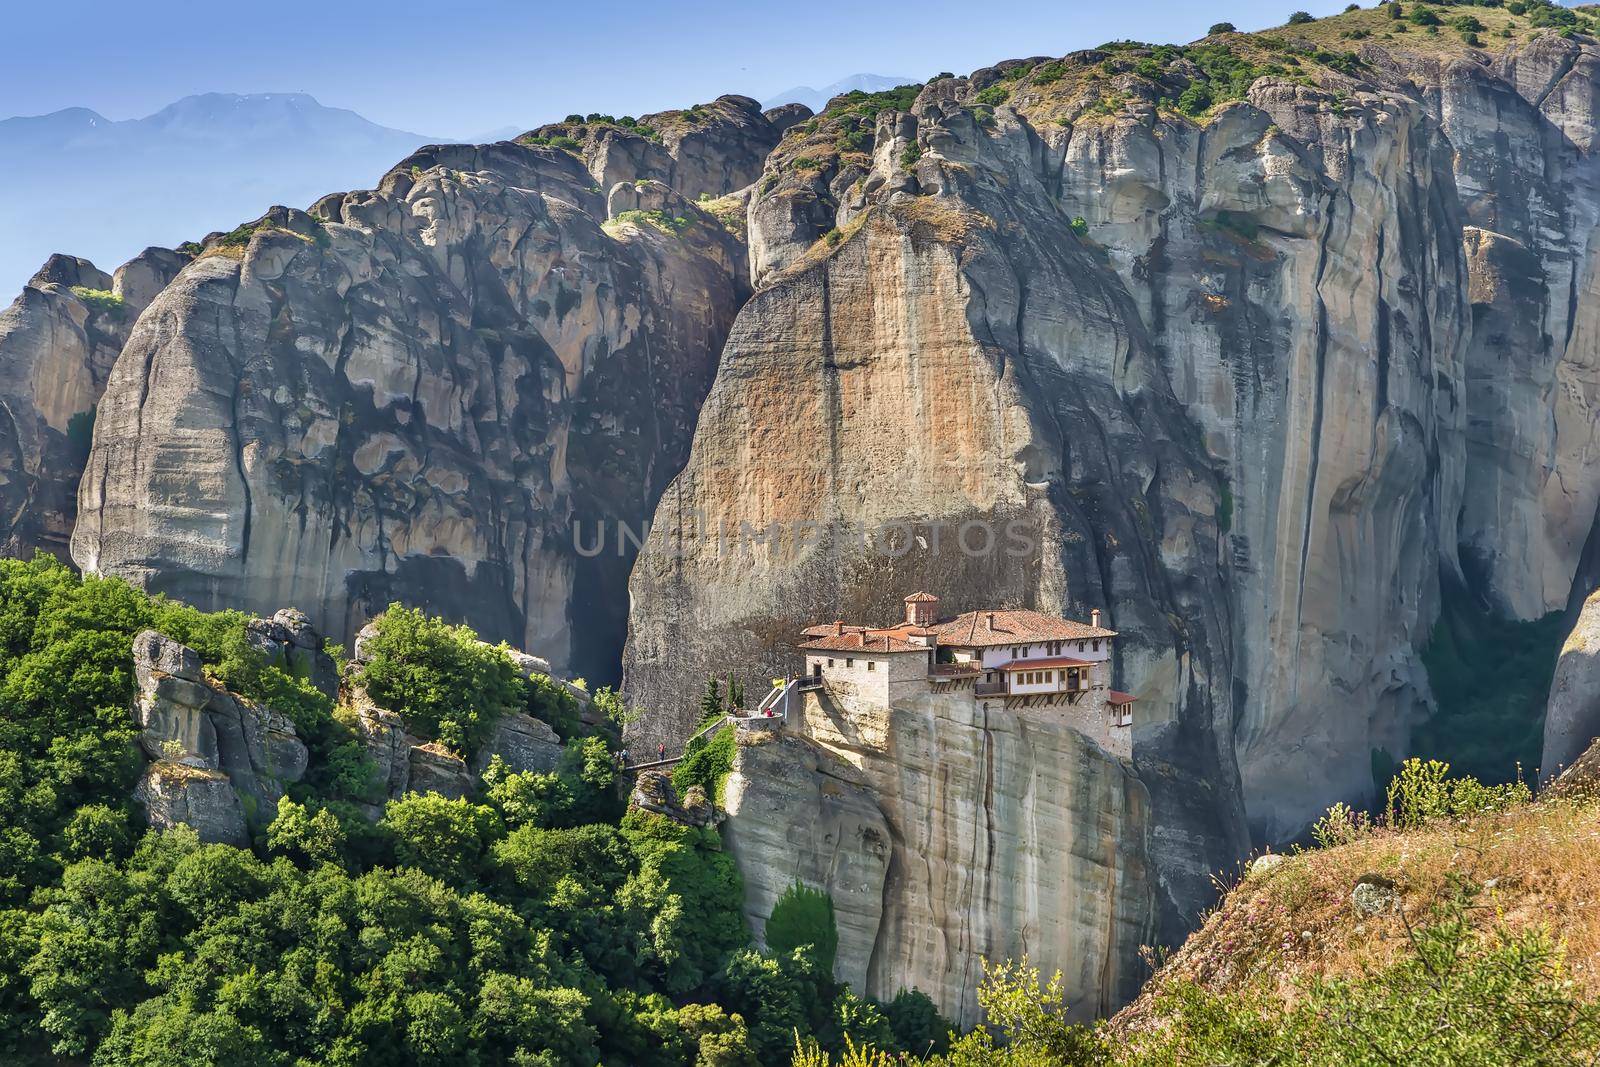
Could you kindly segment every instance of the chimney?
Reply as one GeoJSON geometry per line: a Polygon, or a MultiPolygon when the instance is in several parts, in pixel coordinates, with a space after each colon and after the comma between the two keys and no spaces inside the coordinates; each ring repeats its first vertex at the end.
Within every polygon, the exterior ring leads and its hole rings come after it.
{"type": "Polygon", "coordinates": [[[1097,608],[1091,610],[1091,627],[1100,628],[1101,610],[1097,608]]]}
{"type": "Polygon", "coordinates": [[[836,620],[834,624],[834,632],[835,636],[841,636],[844,631],[844,625],[842,620],[836,620]]]}
{"type": "Polygon", "coordinates": [[[994,628],[995,612],[991,611],[986,613],[986,619],[988,627],[992,632],[994,628]]]}

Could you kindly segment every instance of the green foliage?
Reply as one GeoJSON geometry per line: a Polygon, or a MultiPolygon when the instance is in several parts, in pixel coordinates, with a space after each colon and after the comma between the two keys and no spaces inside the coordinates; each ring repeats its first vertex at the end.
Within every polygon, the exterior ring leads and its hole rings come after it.
{"type": "Polygon", "coordinates": [[[1235,25],[1230,22],[1220,22],[1212,25],[1207,32],[1207,36],[1213,36],[1228,33],[1233,33],[1237,32],[1235,25]]]}
{"type": "Polygon", "coordinates": [[[93,311],[110,314],[119,317],[126,311],[126,304],[123,298],[108,290],[100,290],[82,286],[73,286],[70,291],[83,303],[93,311]]]}
{"type": "Polygon", "coordinates": [[[1519,767],[1534,768],[1541,758],[1544,712],[1559,650],[1566,634],[1559,611],[1529,622],[1502,618],[1480,607],[1459,587],[1445,586],[1440,616],[1421,656],[1436,703],[1436,713],[1414,733],[1413,751],[1446,761],[1459,772],[1491,784],[1515,780],[1519,767]]]}
{"type": "Polygon", "coordinates": [[[809,887],[797,881],[786,889],[775,904],[765,928],[765,940],[772,951],[782,956],[801,946],[810,946],[822,968],[831,974],[838,949],[838,935],[832,898],[827,891],[809,887]]]}
{"type": "Polygon", "coordinates": [[[1013,86],[1003,81],[989,86],[976,94],[973,99],[976,103],[992,108],[1004,103],[1009,99],[1013,86]]]}
{"type": "Polygon", "coordinates": [[[1407,16],[1407,21],[1415,25],[1428,26],[1438,26],[1441,21],[1438,15],[1430,8],[1420,4],[1414,4],[1407,16]]]}
{"type": "Polygon", "coordinates": [[[941,1054],[948,1050],[951,1035],[955,1028],[950,1021],[941,1016],[930,997],[920,991],[903,989],[883,1008],[894,1036],[894,1044],[901,1051],[915,1055],[941,1054]]]}
{"type": "Polygon", "coordinates": [[[674,216],[663,210],[644,211],[640,210],[628,210],[617,213],[613,218],[619,222],[631,222],[651,226],[663,233],[673,236],[681,236],[694,225],[695,220],[687,216],[674,216]]]}
{"type": "MultiPolygon", "coordinates": [[[[197,649],[211,674],[254,699],[282,700],[306,727],[341,737],[327,700],[252,652],[239,613],[204,614],[101,578],[80,579],[52,559],[0,561],[0,1060],[28,1062],[43,1052],[65,1061],[109,1065],[499,1064],[586,1067],[602,1062],[674,1067],[782,1062],[799,1031],[836,1044],[847,1030],[889,1042],[928,1029],[927,1012],[911,998],[898,1011],[844,995],[809,946],[777,959],[747,953],[739,872],[715,833],[623,807],[617,764],[605,737],[573,733],[553,773],[513,773],[491,760],[481,798],[410,794],[390,802],[374,826],[323,765],[348,751],[337,742],[314,749],[311,772],[280,801],[255,850],[201,844],[192,829],[142,833],[128,798],[142,761],[133,745],[131,635],[151,626],[197,649]],[[753,998],[770,987],[790,999],[769,1004],[753,998]]],[[[435,621],[418,619],[378,637],[397,706],[450,709],[441,675],[467,687],[500,674],[490,649],[435,621]]],[[[558,698],[517,685],[499,692],[500,712],[558,698]]]]}
{"type": "Polygon", "coordinates": [[[672,781],[680,796],[695,784],[702,787],[708,797],[720,803],[725,779],[732,769],[737,750],[735,728],[730,725],[694,739],[686,746],[683,760],[673,770],[672,781]]]}
{"type": "Polygon", "coordinates": [[[1400,828],[1415,827],[1436,819],[1461,819],[1497,812],[1532,799],[1529,787],[1521,781],[1488,786],[1469,776],[1449,777],[1450,765],[1441,761],[1412,758],[1405,761],[1387,789],[1386,817],[1390,825],[1400,828]]]}
{"type": "Polygon", "coordinates": [[[1567,977],[1563,957],[1545,930],[1514,933],[1501,927],[1486,936],[1477,934],[1469,918],[1470,888],[1439,908],[1431,923],[1409,933],[1406,955],[1392,967],[1353,979],[1327,979],[1310,983],[1291,1007],[1263,994],[1232,992],[1222,995],[1185,983],[1163,993],[1157,1007],[1168,1023],[1121,1062],[1157,1067],[1195,1063],[1319,1063],[1338,1067],[1390,1063],[1423,1063],[1483,1067],[1511,1063],[1550,1065],[1593,1061],[1600,1048],[1600,1008],[1583,1001],[1567,977]]]}
{"type": "Polygon", "coordinates": [[[907,171],[914,170],[916,163],[922,158],[922,149],[917,143],[912,142],[907,144],[900,157],[900,166],[907,171]]]}
{"type": "Polygon", "coordinates": [[[1071,220],[1069,225],[1071,230],[1076,236],[1083,237],[1087,236],[1089,229],[1089,225],[1086,219],[1081,216],[1076,216],[1071,220]]]}
{"type": "Polygon", "coordinates": [[[527,704],[523,681],[504,648],[484,645],[470,627],[450,624],[394,603],[376,622],[377,634],[370,639],[362,680],[373,701],[402,715],[410,732],[427,740],[439,740],[464,755],[472,755],[491,732],[500,717],[527,704]]]}
{"type": "Polygon", "coordinates": [[[1303,11],[1292,12],[1287,21],[1289,25],[1309,24],[1317,20],[1307,12],[1303,11]]]}

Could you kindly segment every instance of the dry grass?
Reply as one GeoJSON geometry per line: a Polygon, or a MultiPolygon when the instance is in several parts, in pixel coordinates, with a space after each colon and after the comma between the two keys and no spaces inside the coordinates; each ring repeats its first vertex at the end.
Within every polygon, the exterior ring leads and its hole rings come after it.
{"type": "Polygon", "coordinates": [[[1411,831],[1376,829],[1345,845],[1293,854],[1272,871],[1247,877],[1233,887],[1203,925],[1159,971],[1140,999],[1118,1016],[1117,1025],[1138,1028],[1150,1021],[1151,999],[1169,983],[1188,980],[1217,993],[1251,986],[1294,1001],[1305,981],[1315,977],[1352,977],[1394,962],[1407,948],[1407,927],[1418,925],[1447,894],[1452,876],[1464,877],[1485,888],[1474,915],[1484,929],[1500,923],[1518,930],[1545,926],[1566,948],[1572,978],[1588,998],[1600,998],[1600,805],[1591,797],[1541,799],[1498,815],[1460,822],[1441,822],[1411,831]],[[1400,912],[1369,918],[1356,914],[1349,899],[1356,882],[1369,873],[1394,881],[1400,895],[1400,912]]]}

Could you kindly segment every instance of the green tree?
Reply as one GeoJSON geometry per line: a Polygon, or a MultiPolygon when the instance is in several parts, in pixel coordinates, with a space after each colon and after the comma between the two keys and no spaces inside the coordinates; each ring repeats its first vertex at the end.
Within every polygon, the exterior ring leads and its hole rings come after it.
{"type": "Polygon", "coordinates": [[[828,892],[807,886],[797,881],[786,889],[776,902],[765,928],[765,939],[770,950],[781,956],[803,945],[811,946],[821,966],[829,973],[833,971],[838,945],[838,934],[832,897],[828,892]]]}
{"type": "Polygon", "coordinates": [[[460,798],[451,800],[434,793],[419,794],[413,793],[387,803],[380,827],[393,835],[395,859],[399,864],[416,868],[451,885],[466,886],[474,884],[488,845],[500,836],[499,818],[491,808],[460,798]]]}
{"type": "Polygon", "coordinates": [[[402,714],[410,731],[426,739],[440,739],[470,757],[489,735],[500,716],[528,705],[529,697],[524,681],[504,648],[483,644],[468,626],[455,626],[394,603],[376,622],[377,633],[367,641],[362,681],[375,703],[402,714]]]}

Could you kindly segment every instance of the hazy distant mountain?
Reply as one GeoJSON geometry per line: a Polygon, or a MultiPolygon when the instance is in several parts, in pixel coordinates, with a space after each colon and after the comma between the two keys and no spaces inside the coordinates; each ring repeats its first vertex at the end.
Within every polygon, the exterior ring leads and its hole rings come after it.
{"type": "Polygon", "coordinates": [[[818,89],[807,86],[797,86],[761,102],[764,109],[788,103],[802,103],[819,113],[828,100],[837,95],[854,90],[876,92],[919,81],[915,78],[858,73],[818,89]]]}
{"type": "Polygon", "coordinates": [[[347,109],[325,107],[308,95],[295,93],[237,94],[211,93],[184,98],[146,118],[113,122],[85,108],[70,108],[47,115],[0,120],[0,298],[2,307],[53,251],[87,257],[108,270],[151,244],[171,246],[255,218],[274,202],[303,207],[330,190],[369,186],[404,155],[436,138],[380,126],[347,109]]]}

